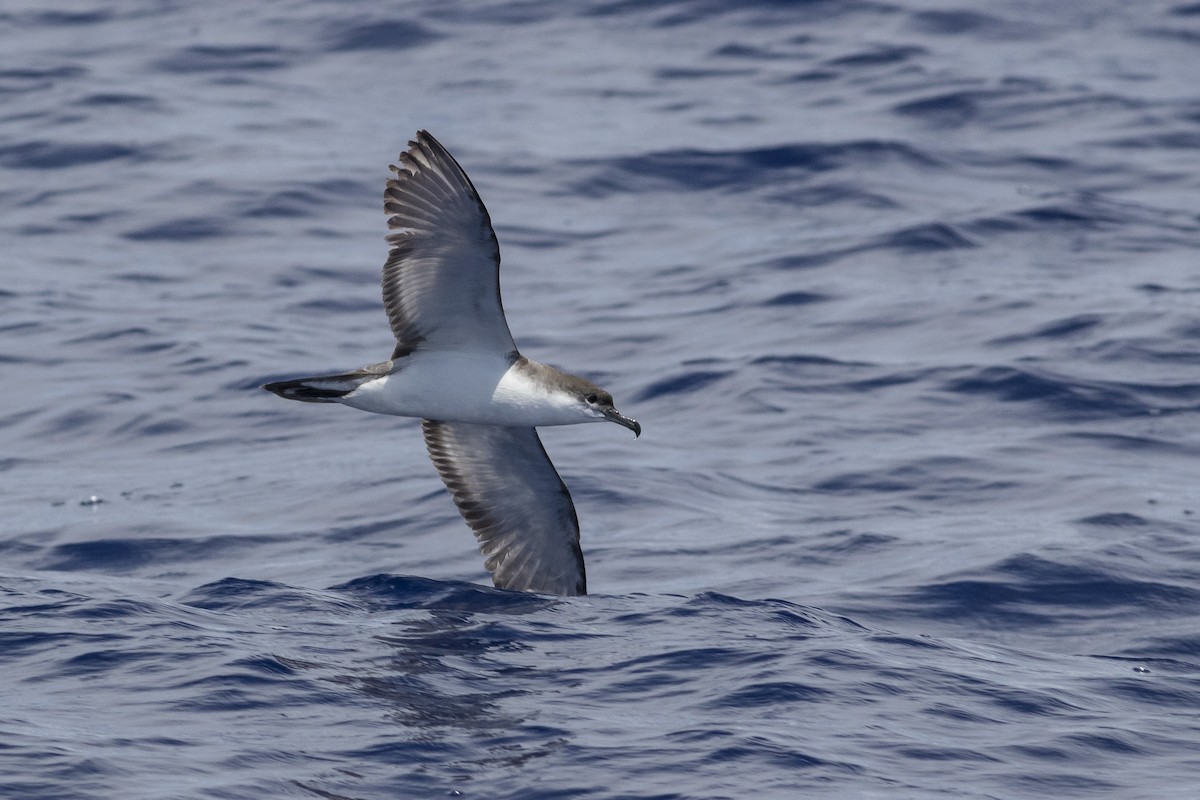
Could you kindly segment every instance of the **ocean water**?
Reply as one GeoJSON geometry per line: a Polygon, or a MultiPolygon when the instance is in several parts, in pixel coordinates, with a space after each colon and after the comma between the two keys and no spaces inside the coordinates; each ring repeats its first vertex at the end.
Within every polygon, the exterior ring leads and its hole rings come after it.
{"type": "Polygon", "coordinates": [[[0,11],[0,676],[0,798],[31,799],[425,798],[600,799],[1189,797],[1200,781],[1200,98],[1200,4],[1185,2],[766,1],[232,2],[9,0],[0,11]],[[474,178],[499,232],[508,320],[525,354],[595,378],[646,431],[637,442],[617,425],[545,429],[543,440],[576,498],[592,596],[566,599],[497,591],[425,454],[417,422],[281,401],[258,388],[264,381],[353,367],[386,357],[392,344],[379,297],[385,168],[419,127],[435,133],[474,178]]]}

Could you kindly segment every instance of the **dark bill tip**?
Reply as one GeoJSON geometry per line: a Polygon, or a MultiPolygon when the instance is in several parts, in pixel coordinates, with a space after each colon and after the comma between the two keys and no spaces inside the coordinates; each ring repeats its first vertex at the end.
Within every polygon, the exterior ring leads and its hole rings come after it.
{"type": "Polygon", "coordinates": [[[639,438],[642,430],[640,424],[635,420],[622,415],[614,409],[605,412],[605,418],[610,421],[614,422],[627,428],[634,432],[635,438],[639,438]]]}

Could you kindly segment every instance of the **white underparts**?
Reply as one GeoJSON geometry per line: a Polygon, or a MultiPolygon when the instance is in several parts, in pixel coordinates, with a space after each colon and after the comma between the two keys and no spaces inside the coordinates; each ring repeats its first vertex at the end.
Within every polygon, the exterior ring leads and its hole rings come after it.
{"type": "Polygon", "coordinates": [[[438,352],[419,352],[406,357],[397,372],[366,383],[340,400],[346,405],[369,412],[459,422],[513,426],[548,426],[600,421],[572,392],[554,390],[543,383],[532,379],[527,371],[491,354],[469,354],[438,352]]]}

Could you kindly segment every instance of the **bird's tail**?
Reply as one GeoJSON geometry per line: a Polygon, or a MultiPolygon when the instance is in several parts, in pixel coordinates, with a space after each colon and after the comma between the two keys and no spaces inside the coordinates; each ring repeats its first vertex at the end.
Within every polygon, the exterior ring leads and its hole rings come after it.
{"type": "Polygon", "coordinates": [[[265,384],[262,388],[284,398],[298,401],[320,403],[333,403],[358,388],[361,384],[378,376],[358,371],[334,375],[309,377],[265,384]]]}

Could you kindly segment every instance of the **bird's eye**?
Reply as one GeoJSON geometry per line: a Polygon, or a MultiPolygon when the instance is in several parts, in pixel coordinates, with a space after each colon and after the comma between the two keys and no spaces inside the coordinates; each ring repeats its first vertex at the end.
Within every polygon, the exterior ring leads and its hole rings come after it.
{"type": "Polygon", "coordinates": [[[597,395],[593,394],[588,394],[585,399],[590,404],[595,404],[597,401],[597,395]]]}

